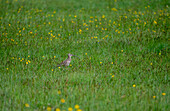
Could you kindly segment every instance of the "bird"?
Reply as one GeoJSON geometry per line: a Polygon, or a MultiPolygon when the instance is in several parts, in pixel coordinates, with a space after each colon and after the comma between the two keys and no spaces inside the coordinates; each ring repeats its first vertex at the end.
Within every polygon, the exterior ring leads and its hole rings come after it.
{"type": "Polygon", "coordinates": [[[78,56],[74,55],[73,55],[69,53],[68,56],[68,58],[64,61],[57,65],[57,67],[62,66],[69,66],[69,65],[71,61],[71,57],[74,56],[80,58],[78,56]]]}

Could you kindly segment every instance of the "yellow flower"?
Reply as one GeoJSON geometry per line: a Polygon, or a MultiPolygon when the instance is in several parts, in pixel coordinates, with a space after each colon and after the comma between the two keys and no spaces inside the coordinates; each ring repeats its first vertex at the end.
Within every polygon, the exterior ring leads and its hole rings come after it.
{"type": "Polygon", "coordinates": [[[55,111],[60,111],[59,107],[58,109],[57,107],[55,111]]]}
{"type": "Polygon", "coordinates": [[[81,109],[77,109],[77,111],[83,111],[81,109]]]}
{"type": "Polygon", "coordinates": [[[53,68],[52,71],[54,71],[53,68]]]}
{"type": "Polygon", "coordinates": [[[29,107],[31,106],[27,103],[26,102],[25,107],[29,107]]]}
{"type": "Polygon", "coordinates": [[[60,89],[57,93],[60,95],[61,93],[60,89]]]}
{"type": "Polygon", "coordinates": [[[79,105],[76,104],[75,107],[75,109],[79,109],[79,105]]]}
{"type": "Polygon", "coordinates": [[[117,11],[117,9],[116,8],[112,8],[113,11],[117,11]]]}
{"type": "Polygon", "coordinates": [[[154,100],[156,97],[157,96],[153,96],[154,100]]]}
{"type": "Polygon", "coordinates": [[[51,107],[47,107],[47,111],[51,111],[53,109],[51,107]]]}
{"type": "Polygon", "coordinates": [[[161,55],[161,52],[158,54],[161,55]]]}
{"type": "Polygon", "coordinates": [[[150,65],[153,65],[151,62],[150,65]]]}
{"type": "Polygon", "coordinates": [[[28,62],[25,63],[28,64],[28,62]]]}
{"type": "Polygon", "coordinates": [[[87,55],[87,53],[84,54],[87,55]]]}
{"type": "Polygon", "coordinates": [[[113,64],[113,62],[110,63],[113,64]]]}
{"type": "Polygon", "coordinates": [[[62,101],[60,102],[65,103],[65,100],[63,99],[60,100],[62,101]]]}
{"type": "Polygon", "coordinates": [[[105,15],[102,15],[102,18],[105,18],[105,15]]]}
{"type": "Polygon", "coordinates": [[[59,67],[58,67],[59,69],[61,68],[59,67]]]}
{"type": "Polygon", "coordinates": [[[99,63],[102,64],[102,62],[99,63]]]}
{"type": "Polygon", "coordinates": [[[70,66],[72,66],[71,63],[70,66]]]}
{"type": "Polygon", "coordinates": [[[112,75],[112,79],[114,76],[115,75],[112,75]]]}
{"type": "Polygon", "coordinates": [[[154,24],[158,24],[157,23],[154,19],[154,24]]]}
{"type": "Polygon", "coordinates": [[[162,93],[163,96],[167,95],[165,94],[167,93],[162,93]]]}
{"type": "Polygon", "coordinates": [[[134,87],[136,87],[135,83],[133,86],[134,87]]]}
{"type": "Polygon", "coordinates": [[[30,62],[32,61],[28,60],[29,63],[32,63],[30,62]]]}
{"type": "Polygon", "coordinates": [[[6,68],[7,70],[9,69],[7,68],[6,68]]]}
{"type": "Polygon", "coordinates": [[[72,111],[73,110],[70,106],[68,109],[68,111],[72,111]]]}
{"type": "Polygon", "coordinates": [[[123,52],[123,50],[120,51],[123,52]]]}

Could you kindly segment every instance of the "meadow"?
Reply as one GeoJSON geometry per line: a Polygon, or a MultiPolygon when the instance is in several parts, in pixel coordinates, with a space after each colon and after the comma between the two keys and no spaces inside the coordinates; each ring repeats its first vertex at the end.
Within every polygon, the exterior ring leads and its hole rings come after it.
{"type": "Polygon", "coordinates": [[[169,65],[170,57],[169,53],[170,49],[170,42],[169,34],[170,22],[169,9],[170,1],[166,0],[77,0],[0,0],[0,90],[0,110],[5,111],[80,111],[166,111],[170,110],[170,93],[169,65]],[[58,64],[67,58],[68,53],[76,55],[81,58],[72,57],[71,65],[67,67],[57,67],[58,64]]]}

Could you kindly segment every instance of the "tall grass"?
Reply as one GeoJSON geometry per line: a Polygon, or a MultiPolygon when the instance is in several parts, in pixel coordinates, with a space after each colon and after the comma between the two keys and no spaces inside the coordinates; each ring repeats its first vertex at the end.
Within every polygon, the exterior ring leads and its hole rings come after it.
{"type": "Polygon", "coordinates": [[[1,26],[0,37],[0,62],[0,96],[0,108],[2,111],[15,110],[60,110],[91,111],[120,110],[152,110],[156,111],[161,110],[169,110],[169,70],[169,62],[170,58],[169,53],[169,1],[167,0],[128,0],[124,1],[120,0],[83,0],[79,1],[75,0],[15,0],[0,0],[0,22],[1,26]],[[74,54],[80,57],[80,59],[73,57],[69,67],[57,67],[57,64],[66,59],[68,53],[74,54]]]}

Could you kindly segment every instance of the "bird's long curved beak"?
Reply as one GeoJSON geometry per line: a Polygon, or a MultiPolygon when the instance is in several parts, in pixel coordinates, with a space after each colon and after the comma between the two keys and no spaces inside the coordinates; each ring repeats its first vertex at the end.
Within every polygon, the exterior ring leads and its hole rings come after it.
{"type": "Polygon", "coordinates": [[[71,55],[77,57],[80,59],[81,58],[75,55],[71,55]]]}

